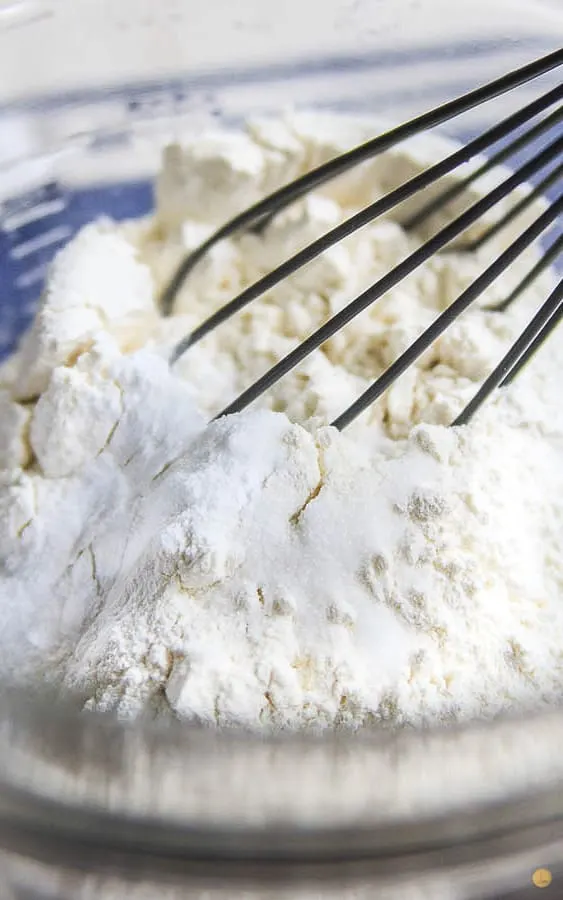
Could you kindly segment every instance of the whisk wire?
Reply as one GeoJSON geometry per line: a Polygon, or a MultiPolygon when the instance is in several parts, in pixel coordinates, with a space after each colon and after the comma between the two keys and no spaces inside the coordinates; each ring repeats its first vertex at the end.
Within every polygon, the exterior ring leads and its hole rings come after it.
{"type": "Polygon", "coordinates": [[[498,125],[492,127],[460,149],[362,210],[309,245],[243,291],[236,297],[213,314],[176,345],[170,360],[172,365],[192,346],[255,299],[278,284],[334,245],[397,206],[404,201],[456,169],[459,165],[485,150],[492,144],[542,111],[563,98],[563,85],[559,85],[510,116],[498,125]]]}
{"type": "Polygon", "coordinates": [[[563,194],[547,209],[448,307],[388,368],[344,413],[330,424],[341,430],[349,424],[388,389],[431,345],[514,261],[524,250],[532,244],[563,210],[563,194]]]}
{"type": "Polygon", "coordinates": [[[417,210],[413,215],[402,221],[403,228],[408,231],[416,229],[434,213],[444,209],[446,204],[460,196],[477,180],[501,164],[542,135],[563,121],[563,107],[559,107],[543,119],[508,143],[495,153],[489,156],[484,163],[464,178],[457,181],[434,197],[417,210]]]}
{"type": "MultiPolygon", "coordinates": [[[[261,377],[218,415],[218,417],[240,411],[250,404],[273,384],[306,358],[311,353],[379,298],[478,220],[481,216],[546,165],[563,150],[563,136],[556,139],[488,194],[443,228],[322,326],[261,377]]],[[[543,215],[553,221],[553,206],[543,215]]],[[[505,252],[509,253],[518,242],[505,252]]],[[[536,222],[531,228],[538,227],[536,222]]]]}
{"type": "Polygon", "coordinates": [[[548,337],[559,322],[563,313],[563,278],[533,318],[528,326],[514,343],[498,365],[484,382],[473,398],[452,424],[456,426],[467,424],[475,413],[487,399],[496,387],[509,384],[539,347],[548,337]]]}
{"type": "Polygon", "coordinates": [[[560,180],[563,174],[563,162],[561,162],[538,183],[533,189],[510,208],[503,216],[490,226],[476,239],[463,246],[463,250],[470,252],[475,252],[481,248],[487,242],[496,235],[534,202],[539,198],[545,195],[549,188],[560,180]]]}
{"type": "Polygon", "coordinates": [[[161,300],[162,315],[170,315],[175,297],[188,274],[216,243],[277,213],[309,192],[362,162],[379,154],[412,136],[435,127],[546,73],[563,64],[563,50],[558,50],[515,70],[438,107],[424,113],[331,160],[276,191],[239,214],[220,228],[206,241],[183,261],[163,293],[161,300]]]}
{"type": "Polygon", "coordinates": [[[510,384],[539,348],[549,336],[561,320],[563,313],[563,303],[561,300],[561,293],[563,289],[561,282],[556,290],[559,301],[550,318],[546,321],[515,364],[506,375],[500,385],[502,387],[510,384]]]}
{"type": "Polygon", "coordinates": [[[563,252],[563,232],[555,239],[543,253],[538,261],[520,281],[502,302],[493,306],[487,307],[488,311],[503,312],[535,281],[537,277],[549,267],[563,252]]]}
{"type": "MultiPolygon", "coordinates": [[[[501,141],[502,147],[462,178],[436,193],[402,223],[406,231],[412,230],[464,192],[480,178],[563,121],[563,83],[559,84],[446,157],[375,201],[293,255],[220,308],[176,345],[169,360],[171,365],[194,344],[240,310],[342,240],[422,191],[501,141]],[[558,107],[533,124],[528,124],[556,103],[558,107]]],[[[476,252],[563,178],[563,135],[559,129],[557,137],[427,240],[333,316],[246,389],[214,418],[241,411],[365,310],[440,251],[476,252]],[[506,197],[548,167],[547,173],[469,242],[459,244],[456,240],[506,197]]],[[[559,50],[384,133],[314,169],[235,216],[183,260],[161,297],[163,315],[170,314],[176,293],[191,270],[216,243],[244,229],[262,233],[280,211],[315,188],[419,132],[427,130],[563,64],[563,50],[559,50]]],[[[537,217],[399,356],[331,425],[342,430],[381,396],[442,335],[563,212],[562,192],[537,217]]],[[[529,323],[452,424],[465,425],[496,388],[510,383],[560,321],[563,314],[563,283],[562,279],[529,323]]],[[[503,301],[483,309],[492,312],[504,312],[563,251],[563,234],[559,234],[503,301]]]]}

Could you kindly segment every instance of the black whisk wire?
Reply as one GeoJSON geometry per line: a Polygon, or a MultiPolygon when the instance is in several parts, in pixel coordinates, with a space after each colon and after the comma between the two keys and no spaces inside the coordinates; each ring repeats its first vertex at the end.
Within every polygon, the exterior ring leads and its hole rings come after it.
{"type": "MultiPolygon", "coordinates": [[[[331,425],[340,430],[352,422],[382,395],[486,291],[495,280],[551,226],[563,211],[563,193],[550,203],[539,200],[563,178],[563,134],[559,136],[429,238],[370,287],[344,307],[232,401],[215,419],[241,411],[344,327],[442,249],[474,253],[532,205],[544,210],[435,320],[331,425]],[[462,244],[456,240],[505,198],[547,168],[541,180],[522,194],[476,237],[462,244]]],[[[216,327],[337,243],[429,187],[501,141],[501,147],[462,178],[438,192],[401,223],[408,232],[466,192],[471,185],[563,121],[563,86],[562,82],[476,138],[329,231],[250,286],[208,318],[174,348],[170,364],[216,327]],[[542,116],[555,103],[557,108],[542,116]],[[541,121],[529,124],[539,115],[541,121]]],[[[182,262],[162,296],[162,314],[170,314],[175,297],[187,275],[216,243],[243,230],[262,232],[281,210],[317,187],[412,136],[429,129],[563,64],[563,50],[559,50],[405,123],[337,157],[278,190],[226,223],[182,262]]],[[[558,325],[563,314],[563,278],[452,424],[465,425],[497,387],[509,384],[558,325]]],[[[559,234],[502,302],[483,309],[502,314],[563,252],[563,234],[559,234]]]]}
{"type": "Polygon", "coordinates": [[[331,160],[276,191],[239,214],[219,229],[195,251],[183,261],[163,293],[161,300],[162,314],[166,316],[171,313],[175,297],[188,274],[216,243],[243,230],[247,229],[276,214],[306,194],[366,160],[372,158],[408,138],[437,126],[544,74],[563,64],[563,50],[557,50],[438,107],[428,111],[331,160]]]}
{"type": "Polygon", "coordinates": [[[547,339],[561,320],[563,313],[563,304],[561,301],[561,293],[563,290],[563,285],[561,282],[556,290],[560,301],[551,316],[542,326],[526,349],[521,355],[518,360],[505,376],[500,384],[500,388],[510,384],[539,348],[547,339]]]}
{"type": "Polygon", "coordinates": [[[563,174],[563,162],[561,162],[538,183],[538,184],[516,203],[499,219],[493,224],[488,227],[479,237],[465,245],[461,248],[467,252],[475,252],[481,248],[487,242],[521,214],[526,209],[532,205],[539,198],[544,196],[551,186],[557,183],[561,178],[563,174]]]}
{"type": "Polygon", "coordinates": [[[436,340],[515,260],[519,256],[549,227],[563,210],[563,194],[502,253],[423,333],[347,410],[331,424],[341,430],[349,424],[385,392],[436,340]]]}
{"type": "Polygon", "coordinates": [[[501,122],[436,164],[362,210],[309,245],[243,291],[237,296],[214,313],[192,332],[176,345],[170,360],[172,365],[192,346],[255,299],[293,274],[328,249],[341,241],[456,169],[463,163],[480,153],[515,129],[563,98],[563,85],[559,85],[501,122]]]}
{"type": "Polygon", "coordinates": [[[563,232],[544,250],[537,262],[519,282],[503,301],[493,306],[486,307],[489,311],[503,312],[512,305],[512,304],[543,272],[547,270],[550,266],[563,252],[563,232]]]}
{"type": "Polygon", "coordinates": [[[459,180],[438,194],[420,208],[411,216],[402,221],[403,228],[408,231],[416,229],[434,213],[445,209],[447,204],[463,194],[472,184],[492,170],[504,163],[509,158],[563,121],[563,107],[559,107],[543,119],[508,143],[495,153],[489,156],[484,163],[464,178],[459,180]]]}
{"type": "Polygon", "coordinates": [[[452,424],[458,426],[467,424],[475,413],[489,397],[496,387],[508,385],[528,361],[538,348],[549,336],[560,321],[563,314],[563,279],[562,279],[520,336],[514,343],[498,365],[484,382],[473,398],[452,424]]]}
{"type": "MultiPolygon", "coordinates": [[[[500,201],[544,167],[563,150],[563,137],[559,137],[541,151],[493,190],[446,226],[328,321],[261,377],[220,413],[218,417],[240,411],[251,403],[316,349],[392,288],[457,237],[500,201]]],[[[543,215],[552,217],[548,221],[553,221],[553,206],[543,215]]]]}

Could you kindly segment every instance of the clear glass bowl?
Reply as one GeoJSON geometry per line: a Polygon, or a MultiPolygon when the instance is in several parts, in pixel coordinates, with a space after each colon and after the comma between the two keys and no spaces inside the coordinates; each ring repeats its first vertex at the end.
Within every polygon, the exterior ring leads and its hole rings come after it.
{"type": "MultiPolygon", "coordinates": [[[[546,896],[561,896],[563,891],[563,718],[559,712],[465,728],[393,734],[266,739],[180,727],[132,726],[99,716],[79,716],[47,697],[27,697],[5,686],[0,696],[0,897],[45,900],[283,897],[426,898],[535,896],[534,870],[548,868],[553,879],[546,896]]],[[[319,0],[287,0],[283,8],[255,0],[196,2],[140,0],[0,0],[0,356],[8,352],[32,315],[49,258],[84,222],[102,213],[121,219],[148,212],[152,202],[150,183],[163,144],[180,131],[202,127],[215,119],[235,123],[248,114],[295,106],[378,113],[398,121],[561,45],[563,16],[559,0],[319,0]]],[[[450,132],[464,137],[526,99],[526,90],[449,125],[450,132]]]]}

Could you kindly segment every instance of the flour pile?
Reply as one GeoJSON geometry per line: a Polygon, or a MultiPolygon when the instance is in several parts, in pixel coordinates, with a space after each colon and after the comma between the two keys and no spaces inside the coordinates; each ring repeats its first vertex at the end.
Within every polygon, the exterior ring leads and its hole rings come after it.
{"type": "Polygon", "coordinates": [[[159,316],[157,298],[178,261],[228,217],[274,187],[373,134],[373,125],[332,116],[296,116],[253,123],[246,133],[219,132],[169,147],[156,186],[156,213],[144,222],[90,224],[58,255],[33,326],[0,374],[0,657],[3,676],[26,682],[51,681],[89,710],[112,710],[123,716],[175,716],[215,725],[271,729],[413,725],[478,717],[556,702],[563,686],[563,414],[559,400],[561,336],[555,335],[512,388],[499,393],[467,428],[447,428],[548,293],[552,276],[547,272],[503,315],[486,309],[508,293],[536,258],[530,250],[369,410],[342,435],[328,426],[482,270],[516,232],[507,229],[477,254],[451,252],[433,259],[333,338],[246,412],[207,424],[210,417],[421,241],[388,218],[366,227],[220,327],[170,369],[167,361],[174,343],[249,283],[448,149],[441,141],[412,141],[290,208],[259,235],[244,235],[218,246],[187,281],[168,320],[159,316]]]}

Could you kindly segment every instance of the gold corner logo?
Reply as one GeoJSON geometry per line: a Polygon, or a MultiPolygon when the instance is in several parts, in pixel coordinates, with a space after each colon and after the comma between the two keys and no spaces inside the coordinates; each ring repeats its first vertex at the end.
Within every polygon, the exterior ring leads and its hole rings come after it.
{"type": "Polygon", "coordinates": [[[552,880],[552,874],[550,870],[545,868],[538,868],[533,872],[532,877],[532,883],[538,888],[546,888],[551,884],[552,880]]]}

